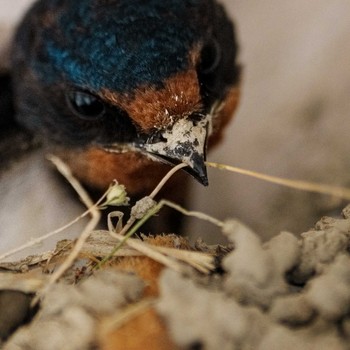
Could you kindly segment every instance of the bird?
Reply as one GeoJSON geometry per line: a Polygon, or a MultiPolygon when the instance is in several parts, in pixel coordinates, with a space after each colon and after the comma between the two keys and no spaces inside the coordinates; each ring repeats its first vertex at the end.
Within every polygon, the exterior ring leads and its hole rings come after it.
{"type": "Polygon", "coordinates": [[[149,194],[171,167],[182,162],[188,166],[172,178],[162,192],[162,196],[183,204],[187,197],[188,173],[205,186],[209,184],[205,162],[207,151],[219,144],[238,104],[240,93],[241,67],[238,61],[238,45],[234,25],[222,5],[212,0],[38,0],[25,14],[16,31],[11,50],[11,81],[16,123],[40,140],[46,149],[62,158],[69,166],[76,177],[91,191],[104,192],[114,179],[125,185],[127,192],[135,201],[149,194]]]}

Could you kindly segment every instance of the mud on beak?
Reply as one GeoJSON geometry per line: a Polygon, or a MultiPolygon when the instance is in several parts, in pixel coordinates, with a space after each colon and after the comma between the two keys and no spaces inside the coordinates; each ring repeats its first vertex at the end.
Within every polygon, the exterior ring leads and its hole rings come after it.
{"type": "Polygon", "coordinates": [[[155,132],[149,136],[141,148],[151,156],[161,161],[172,165],[176,165],[183,162],[189,166],[183,169],[190,174],[202,184],[206,186],[208,185],[207,169],[205,164],[206,156],[207,140],[210,127],[210,122],[209,117],[191,115],[191,116],[177,120],[170,128],[155,132]]]}

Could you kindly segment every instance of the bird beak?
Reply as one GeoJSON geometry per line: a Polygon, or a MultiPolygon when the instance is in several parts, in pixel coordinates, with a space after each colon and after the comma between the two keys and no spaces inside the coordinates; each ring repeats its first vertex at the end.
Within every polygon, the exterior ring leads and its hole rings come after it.
{"type": "Polygon", "coordinates": [[[208,180],[205,162],[206,158],[207,139],[211,125],[209,116],[206,117],[194,115],[177,120],[171,127],[155,132],[148,136],[145,142],[139,147],[152,157],[169,164],[174,165],[184,163],[189,166],[183,169],[190,174],[202,184],[208,186],[208,180]]]}

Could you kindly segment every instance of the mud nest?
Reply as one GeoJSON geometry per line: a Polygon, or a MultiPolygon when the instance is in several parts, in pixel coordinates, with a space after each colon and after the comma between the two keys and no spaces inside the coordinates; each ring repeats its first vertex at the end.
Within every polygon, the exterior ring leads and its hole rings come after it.
{"type": "Polygon", "coordinates": [[[75,265],[34,304],[37,292],[42,289],[51,273],[65,258],[74,243],[67,240],[59,243],[55,251],[25,259],[19,262],[0,264],[0,333],[3,349],[52,349],[268,349],[350,349],[350,205],[342,211],[342,218],[324,217],[310,230],[297,237],[291,233],[283,232],[266,242],[244,225],[235,220],[226,220],[221,230],[232,243],[227,246],[207,246],[203,241],[191,246],[186,239],[175,235],[137,238],[147,245],[197,253],[212,257],[212,264],[208,273],[200,272],[182,260],[180,270],[169,268],[129,247],[125,247],[97,271],[96,264],[116,242],[106,234],[94,234],[87,241],[75,265]]]}

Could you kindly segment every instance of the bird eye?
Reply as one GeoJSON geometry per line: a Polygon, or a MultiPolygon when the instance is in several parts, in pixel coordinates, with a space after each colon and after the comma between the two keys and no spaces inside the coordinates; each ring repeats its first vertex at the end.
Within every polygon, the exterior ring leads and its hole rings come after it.
{"type": "Polygon", "coordinates": [[[69,91],[67,95],[68,102],[70,107],[75,114],[79,117],[85,120],[89,120],[93,121],[102,117],[105,111],[105,105],[98,97],[86,92],[76,91],[69,91]]]}
{"type": "Polygon", "coordinates": [[[218,66],[221,60],[221,49],[217,41],[213,38],[207,43],[207,44],[203,46],[201,53],[201,57],[199,69],[202,74],[208,74],[213,73],[218,66]]]}

